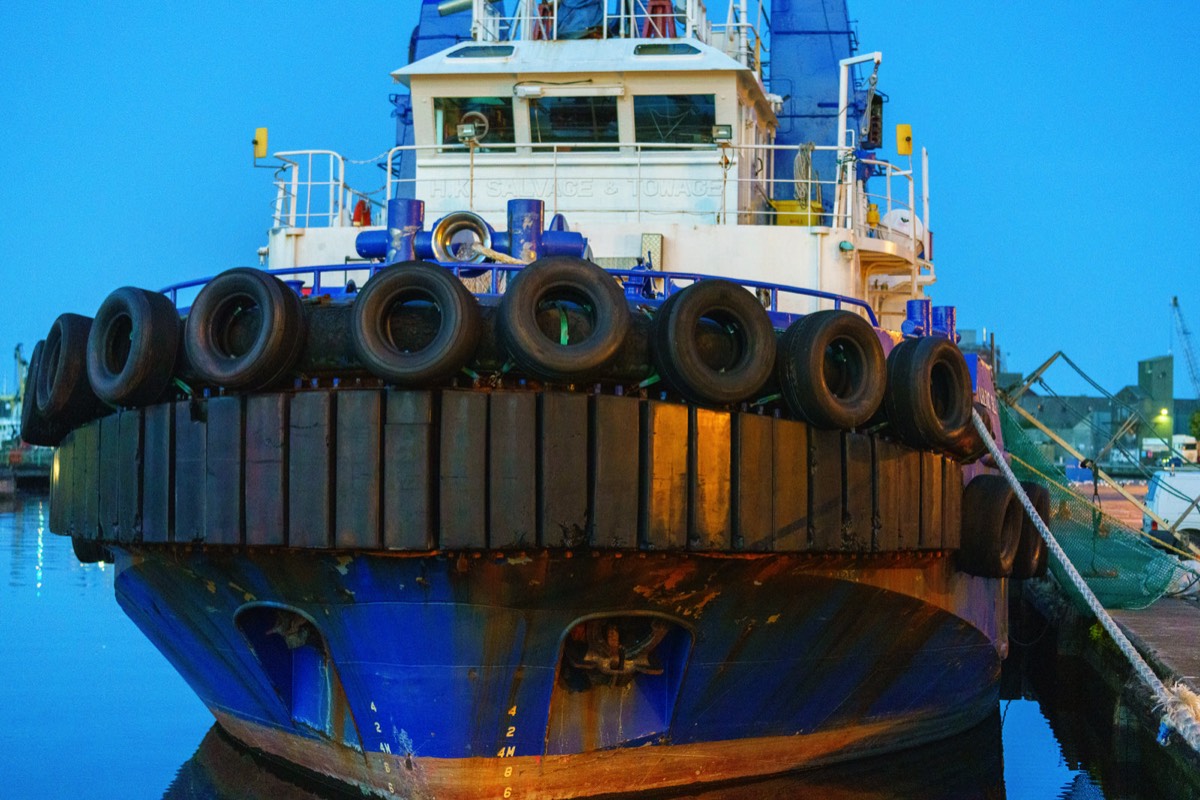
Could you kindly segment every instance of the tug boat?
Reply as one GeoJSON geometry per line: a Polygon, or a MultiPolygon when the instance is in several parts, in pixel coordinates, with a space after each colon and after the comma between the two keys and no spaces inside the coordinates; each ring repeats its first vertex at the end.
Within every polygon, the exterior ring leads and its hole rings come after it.
{"type": "MultiPolygon", "coordinates": [[[[844,2],[773,2],[770,15],[733,1],[720,21],[699,1],[449,2],[424,2],[407,65],[396,71],[397,142],[380,161],[387,182],[382,197],[350,188],[345,157],[325,150],[276,152],[275,208],[262,268],[241,267],[160,291],[116,288],[92,317],[63,313],[33,352],[23,438],[56,448],[49,527],[72,538],[81,560],[114,560],[117,602],[195,690],[228,735],[263,754],[383,797],[565,799],[752,778],[898,750],[964,732],[994,712],[1007,638],[1007,581],[1044,571],[1044,553],[1007,484],[988,467],[973,412],[999,430],[990,365],[957,347],[954,308],[933,307],[924,292],[934,280],[926,184],[917,187],[908,126],[898,126],[896,156],[884,157],[879,53],[856,54],[844,2]]],[[[266,130],[258,131],[255,158],[267,158],[266,130]]]]}

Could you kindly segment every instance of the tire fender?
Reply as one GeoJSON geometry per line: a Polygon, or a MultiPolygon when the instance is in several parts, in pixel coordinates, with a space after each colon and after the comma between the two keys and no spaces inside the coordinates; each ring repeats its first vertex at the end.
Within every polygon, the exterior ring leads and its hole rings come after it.
{"type": "Polygon", "coordinates": [[[93,320],[77,314],[64,313],[55,320],[44,341],[34,394],[38,412],[48,423],[72,428],[96,417],[99,403],[88,381],[86,364],[87,343],[93,320]]]}
{"type": "Polygon", "coordinates": [[[444,268],[426,262],[412,261],[390,266],[376,273],[359,293],[350,317],[350,337],[353,348],[364,366],[373,374],[389,383],[409,387],[427,386],[452,377],[473,358],[480,340],[482,324],[478,302],[460,281],[444,268]],[[438,323],[432,337],[403,330],[404,303],[427,303],[437,311],[438,323]]]}
{"type": "Polygon", "coordinates": [[[229,270],[217,276],[202,289],[189,311],[184,329],[184,348],[190,368],[202,381],[232,389],[254,390],[263,388],[279,380],[292,369],[302,349],[305,329],[300,299],[292,290],[275,276],[257,269],[243,267],[229,270]]]}
{"type": "Polygon", "coordinates": [[[970,374],[963,356],[957,345],[942,337],[922,337],[902,341],[889,353],[887,361],[887,386],[884,401],[887,419],[892,429],[903,442],[914,448],[942,451],[953,450],[971,422],[973,394],[970,374]]]}
{"type": "Polygon", "coordinates": [[[972,479],[965,488],[962,503],[962,536],[958,559],[958,567],[966,573],[980,577],[997,578],[1008,577],[1012,572],[1014,560],[1021,537],[1024,509],[1004,477],[992,474],[981,474],[972,479]]]}
{"type": "MultiPolygon", "coordinates": [[[[1039,531],[1022,506],[1022,524],[1018,547],[1015,553],[1011,577],[1017,579],[1040,578],[1046,574],[1048,559],[1048,549],[1039,531]]],[[[1025,481],[1020,484],[1032,503],[1037,514],[1044,523],[1050,520],[1051,495],[1047,487],[1031,481],[1025,481]]]]}
{"type": "Polygon", "coordinates": [[[499,306],[497,332],[503,349],[523,371],[548,382],[571,383],[600,378],[618,354],[630,329],[630,315],[623,291],[614,278],[594,263],[570,256],[552,256],[536,260],[522,269],[512,278],[499,306]],[[560,335],[560,320],[567,333],[567,343],[563,345],[560,335]]]}
{"type": "Polygon", "coordinates": [[[783,398],[793,414],[819,428],[849,430],[862,426],[879,410],[886,388],[886,363],[882,347],[874,328],[862,317],[846,310],[825,310],[808,314],[795,321],[780,338],[777,370],[783,398]]]}
{"type": "Polygon", "coordinates": [[[686,399],[694,403],[728,405],[750,398],[768,381],[774,368],[777,341],[772,323],[755,295],[735,283],[720,279],[704,279],[690,285],[668,298],[656,314],[651,355],[659,374],[686,399]],[[714,348],[701,346],[702,337],[729,345],[718,352],[714,348]],[[719,338],[700,336],[701,325],[720,332],[719,338]]]}
{"type": "MultiPolygon", "coordinates": [[[[947,450],[948,455],[964,465],[974,463],[988,454],[987,447],[972,423],[968,423],[954,438],[947,450]]],[[[990,413],[981,403],[975,402],[972,409],[979,414],[989,435],[995,440],[995,434],[990,413]]]]}
{"type": "Polygon", "coordinates": [[[161,398],[171,382],[179,347],[182,324],[173,302],[163,294],[132,287],[123,287],[112,292],[100,306],[92,325],[87,348],[87,373],[93,389],[101,399],[113,405],[136,406],[149,404],[161,398]]]}
{"type": "Polygon", "coordinates": [[[45,341],[41,340],[35,346],[30,357],[26,379],[26,393],[22,406],[20,438],[31,445],[50,446],[57,446],[69,431],[69,427],[51,422],[44,417],[39,410],[36,400],[36,388],[45,341]]]}

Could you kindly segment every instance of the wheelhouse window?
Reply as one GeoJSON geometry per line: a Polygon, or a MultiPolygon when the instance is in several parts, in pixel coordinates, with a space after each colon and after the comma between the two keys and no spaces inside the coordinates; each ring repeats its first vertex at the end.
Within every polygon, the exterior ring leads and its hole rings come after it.
{"type": "Polygon", "coordinates": [[[634,124],[637,143],[697,145],[713,143],[712,129],[715,123],[715,95],[646,95],[634,97],[634,124]]]}
{"type": "Polygon", "coordinates": [[[612,96],[589,96],[585,97],[544,97],[530,100],[530,136],[532,145],[568,145],[582,143],[611,146],[580,148],[583,153],[592,150],[613,150],[619,139],[617,112],[617,98],[612,96]]]}
{"type": "Polygon", "coordinates": [[[469,123],[475,126],[477,142],[485,149],[490,144],[511,144],[515,141],[511,97],[451,97],[453,98],[434,98],[435,129],[440,143],[444,145],[456,145],[461,143],[458,137],[458,125],[469,123]]]}

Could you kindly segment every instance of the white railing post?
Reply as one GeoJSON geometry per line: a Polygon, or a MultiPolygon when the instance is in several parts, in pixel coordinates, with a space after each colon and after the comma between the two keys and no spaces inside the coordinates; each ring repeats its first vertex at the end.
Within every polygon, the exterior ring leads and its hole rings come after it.
{"type": "Polygon", "coordinates": [[[910,244],[912,249],[914,261],[917,259],[917,238],[916,234],[917,216],[915,212],[915,182],[913,181],[910,168],[908,179],[908,185],[909,189],[908,198],[908,205],[911,222],[911,229],[910,244]]]}
{"type": "Polygon", "coordinates": [[[747,32],[747,0],[741,0],[737,31],[738,33],[738,45],[739,59],[743,65],[749,66],[749,54],[747,32]]]}
{"type": "Polygon", "coordinates": [[[299,178],[299,164],[297,163],[292,166],[292,194],[289,211],[289,227],[296,227],[299,178]]]}
{"type": "Polygon", "coordinates": [[[286,194],[285,182],[277,178],[276,181],[277,193],[272,227],[279,227],[283,225],[283,213],[286,194]]]}
{"type": "Polygon", "coordinates": [[[834,213],[835,221],[844,213],[848,223],[852,220],[853,198],[855,178],[853,172],[848,172],[849,156],[853,149],[847,142],[850,84],[850,68],[857,64],[872,61],[878,66],[882,59],[882,53],[876,52],[839,60],[839,95],[837,140],[838,190],[835,194],[834,213]]]}
{"type": "Polygon", "coordinates": [[[924,235],[924,257],[927,262],[931,257],[930,211],[929,184],[929,165],[927,149],[922,146],[922,184],[924,235]]]}

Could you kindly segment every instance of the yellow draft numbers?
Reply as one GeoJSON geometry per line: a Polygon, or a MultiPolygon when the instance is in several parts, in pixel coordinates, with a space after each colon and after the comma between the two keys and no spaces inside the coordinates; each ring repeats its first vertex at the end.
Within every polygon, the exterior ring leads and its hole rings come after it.
{"type": "MultiPolygon", "coordinates": [[[[391,755],[390,743],[381,741],[379,745],[379,750],[386,755],[391,755]]],[[[382,761],[384,772],[390,776],[392,768],[389,760],[385,759],[382,761]]],[[[393,781],[387,781],[387,792],[394,794],[396,792],[393,781]]],[[[373,724],[374,729],[377,734],[382,734],[381,724],[377,719],[373,724]]],[[[371,712],[377,714],[378,710],[376,704],[372,701],[369,706],[371,712]]]]}
{"type": "MultiPolygon", "coordinates": [[[[515,746],[502,744],[496,756],[500,758],[508,758],[515,756],[515,746]]],[[[515,725],[510,725],[505,728],[504,739],[510,739],[514,737],[517,729],[515,725]]],[[[501,797],[505,800],[513,796],[513,787],[510,785],[505,785],[502,791],[501,797]]],[[[504,766],[502,778],[506,781],[512,777],[513,773],[513,766],[504,766]]],[[[515,718],[517,713],[517,706],[513,705],[506,714],[510,717],[515,718]]]]}

